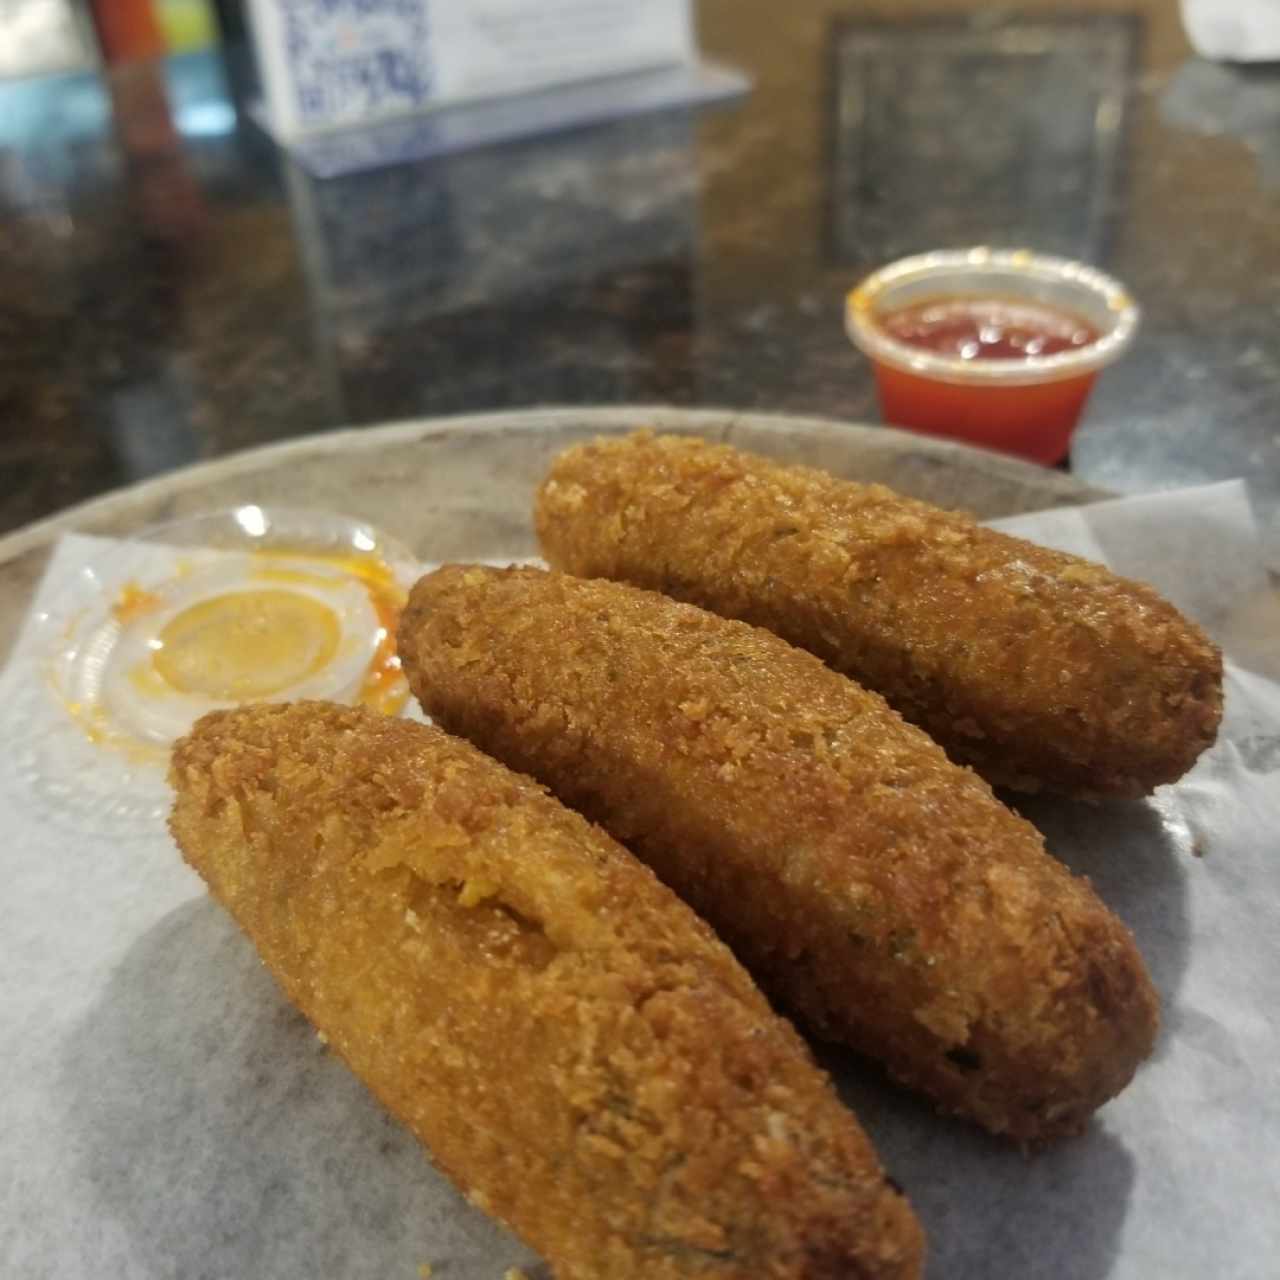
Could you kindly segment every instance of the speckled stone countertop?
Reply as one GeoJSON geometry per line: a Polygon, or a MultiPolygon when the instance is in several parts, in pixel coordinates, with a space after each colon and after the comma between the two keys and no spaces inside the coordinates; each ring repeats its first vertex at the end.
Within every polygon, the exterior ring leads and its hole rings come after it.
{"type": "Polygon", "coordinates": [[[867,269],[906,252],[947,244],[1018,243],[1089,259],[1120,276],[1145,305],[1146,323],[1133,352],[1103,379],[1073,450],[1072,470],[1090,486],[1137,491],[1246,474],[1268,507],[1280,491],[1280,70],[1219,67],[1191,56],[1173,2],[1028,4],[1006,11],[941,0],[873,4],[803,0],[781,12],[766,0],[705,0],[699,11],[704,48],[752,73],[757,87],[741,104],[695,115],[677,112],[319,183],[282,157],[245,116],[243,61],[209,54],[89,76],[0,84],[0,529],[9,529],[129,482],[245,447],[344,425],[550,403],[712,405],[875,421],[870,372],[842,335],[842,295],[867,269]]]}

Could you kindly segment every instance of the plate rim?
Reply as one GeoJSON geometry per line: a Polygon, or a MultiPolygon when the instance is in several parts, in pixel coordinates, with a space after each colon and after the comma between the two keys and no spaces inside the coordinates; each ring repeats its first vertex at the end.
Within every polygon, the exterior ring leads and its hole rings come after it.
{"type": "Polygon", "coordinates": [[[570,424],[613,435],[647,426],[657,429],[726,438],[739,426],[781,434],[802,430],[807,434],[856,436],[860,441],[920,452],[957,464],[1002,474],[1009,480],[1029,482],[1067,503],[1115,496],[1109,491],[1090,486],[1069,474],[961,442],[922,435],[886,425],[855,422],[831,417],[725,408],[624,405],[563,405],[399,419],[362,426],[338,427],[253,446],[186,465],[98,495],[0,535],[0,567],[68,533],[124,513],[131,503],[185,493],[213,480],[277,466],[294,456],[371,452],[393,444],[421,441],[458,432],[533,432],[570,424]]]}

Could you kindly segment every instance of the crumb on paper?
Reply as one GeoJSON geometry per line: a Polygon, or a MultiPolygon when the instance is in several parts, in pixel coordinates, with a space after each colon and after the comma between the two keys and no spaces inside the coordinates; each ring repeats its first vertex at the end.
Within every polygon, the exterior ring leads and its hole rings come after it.
{"type": "Polygon", "coordinates": [[[529,1280],[527,1273],[521,1268],[513,1268],[507,1269],[504,1273],[503,1280],[529,1280]]]}
{"type": "Polygon", "coordinates": [[[433,1267],[431,1263],[421,1263],[418,1268],[418,1272],[419,1280],[429,1280],[433,1273],[433,1267]]]}

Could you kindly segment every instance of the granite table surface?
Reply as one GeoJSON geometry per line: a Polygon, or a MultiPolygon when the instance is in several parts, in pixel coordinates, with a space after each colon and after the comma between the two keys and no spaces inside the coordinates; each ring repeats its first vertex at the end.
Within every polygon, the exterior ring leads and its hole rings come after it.
{"type": "Polygon", "coordinates": [[[867,270],[901,254],[941,245],[1020,243],[1094,261],[1128,283],[1146,310],[1134,351],[1103,379],[1072,452],[1071,469],[1087,486],[1137,492],[1244,474],[1268,511],[1280,495],[1280,69],[1219,66],[1191,54],[1173,0],[1024,4],[997,9],[949,0],[861,3],[702,0],[698,17],[705,51],[749,71],[756,89],[739,104],[695,113],[677,111],[319,183],[268,143],[244,110],[253,75],[240,49],[86,74],[0,83],[0,532],[123,485],[247,447],[345,426],[538,405],[664,403],[876,421],[872,379],[842,333],[842,295],[867,270]]]}

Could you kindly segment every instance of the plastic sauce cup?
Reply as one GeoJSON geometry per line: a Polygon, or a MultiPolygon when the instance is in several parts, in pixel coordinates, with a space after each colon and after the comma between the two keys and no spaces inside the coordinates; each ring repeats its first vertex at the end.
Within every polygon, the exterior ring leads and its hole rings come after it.
{"type": "Polygon", "coordinates": [[[934,435],[956,438],[1047,464],[1059,463],[1069,451],[1071,437],[1099,371],[1120,356],[1132,342],[1141,312],[1120,283],[1086,264],[1020,250],[999,251],[982,247],[964,250],[938,251],[903,259],[874,272],[847,296],[846,327],[852,342],[872,359],[884,421],[934,435]],[[1025,354],[1012,358],[966,358],[907,343],[886,332],[885,319],[900,311],[933,303],[986,302],[1037,307],[1082,320],[1094,336],[1084,345],[1046,355],[1025,354]]]}

